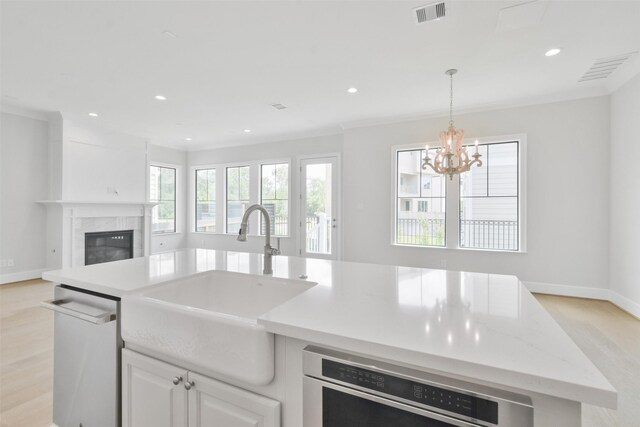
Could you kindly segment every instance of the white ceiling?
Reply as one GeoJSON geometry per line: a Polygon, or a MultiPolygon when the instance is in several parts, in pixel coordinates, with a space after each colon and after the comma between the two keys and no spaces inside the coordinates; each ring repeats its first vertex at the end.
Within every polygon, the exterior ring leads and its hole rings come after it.
{"type": "Polygon", "coordinates": [[[2,102],[16,107],[45,111],[60,111],[67,117],[150,138],[151,142],[186,149],[253,143],[340,131],[344,127],[444,113],[448,110],[448,68],[460,69],[454,80],[456,111],[549,101],[608,93],[640,70],[637,54],[607,79],[578,84],[578,79],[599,58],[640,50],[640,1],[548,1],[537,7],[525,6],[506,19],[500,18],[502,28],[519,21],[519,28],[504,32],[498,29],[500,10],[524,2],[500,1],[447,1],[447,18],[416,26],[412,9],[432,1],[353,1],[234,1],[222,2],[160,1],[60,2],[2,1],[2,102]],[[563,49],[560,55],[548,59],[543,52],[556,45],[563,49]],[[280,102],[289,108],[280,112],[269,106],[280,102]],[[167,101],[154,100],[156,94],[166,95],[167,101]],[[346,93],[352,85],[359,89],[357,94],[346,93]],[[89,112],[99,112],[99,118],[87,117],[89,112]],[[178,37],[162,34],[168,30],[178,37]]]}

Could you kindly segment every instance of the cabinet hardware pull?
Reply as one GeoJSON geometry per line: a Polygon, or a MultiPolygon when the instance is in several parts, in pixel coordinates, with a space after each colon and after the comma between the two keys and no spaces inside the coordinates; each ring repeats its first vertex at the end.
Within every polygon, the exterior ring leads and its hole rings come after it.
{"type": "Polygon", "coordinates": [[[190,390],[191,388],[195,386],[195,382],[193,381],[186,381],[184,384],[184,386],[186,390],[190,390]]]}
{"type": "Polygon", "coordinates": [[[172,381],[174,385],[178,385],[181,381],[182,383],[183,378],[181,376],[177,376],[175,377],[174,377],[172,381]]]}

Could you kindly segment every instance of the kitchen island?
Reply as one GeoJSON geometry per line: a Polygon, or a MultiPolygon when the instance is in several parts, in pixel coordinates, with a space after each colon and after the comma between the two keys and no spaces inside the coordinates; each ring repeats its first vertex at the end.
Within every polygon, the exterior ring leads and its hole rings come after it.
{"type": "MultiPolygon", "coordinates": [[[[302,350],[310,345],[412,370],[424,372],[524,396],[532,401],[534,426],[563,425],[580,425],[580,404],[585,403],[612,408],[616,407],[617,393],[605,378],[515,276],[511,276],[322,260],[280,256],[274,258],[273,278],[308,281],[315,285],[260,315],[256,323],[275,336],[275,377],[270,384],[246,384],[212,370],[195,372],[282,402],[282,426],[302,426],[303,368],[302,350]]],[[[195,249],[184,249],[129,260],[45,273],[42,278],[73,287],[122,298],[122,307],[146,290],[210,271],[222,271],[256,275],[262,275],[262,256],[258,254],[195,249]]],[[[122,332],[126,347],[156,359],[193,370],[197,368],[159,350],[127,341],[127,310],[123,307],[122,332]]]]}

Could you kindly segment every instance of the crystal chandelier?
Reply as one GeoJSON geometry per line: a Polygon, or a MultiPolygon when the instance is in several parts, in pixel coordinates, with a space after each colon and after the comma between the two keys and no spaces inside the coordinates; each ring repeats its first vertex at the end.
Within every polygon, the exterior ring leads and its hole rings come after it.
{"type": "Polygon", "coordinates": [[[445,72],[450,78],[450,117],[449,126],[447,131],[442,131],[439,136],[440,146],[436,151],[435,157],[432,160],[429,156],[429,146],[425,145],[426,153],[422,166],[422,169],[429,167],[435,172],[442,175],[449,175],[450,179],[456,174],[468,171],[476,163],[478,167],[482,166],[481,156],[478,151],[478,141],[475,142],[475,153],[469,157],[468,147],[463,144],[464,130],[455,128],[453,118],[453,75],[458,71],[455,69],[450,69],[445,72]]]}

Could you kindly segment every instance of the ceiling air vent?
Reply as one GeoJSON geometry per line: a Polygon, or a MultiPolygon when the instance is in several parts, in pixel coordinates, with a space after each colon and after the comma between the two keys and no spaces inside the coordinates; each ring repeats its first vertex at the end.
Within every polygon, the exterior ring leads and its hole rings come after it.
{"type": "Polygon", "coordinates": [[[605,79],[617,69],[621,65],[638,52],[631,52],[628,53],[610,57],[597,59],[594,63],[578,81],[582,82],[600,79],[605,79]]]}
{"type": "Polygon", "coordinates": [[[271,104],[271,106],[277,110],[283,110],[287,108],[285,105],[278,103],[274,104],[271,104]]]}
{"type": "Polygon", "coordinates": [[[440,19],[445,17],[445,2],[440,2],[427,5],[414,9],[417,24],[421,24],[426,22],[440,19]]]}

